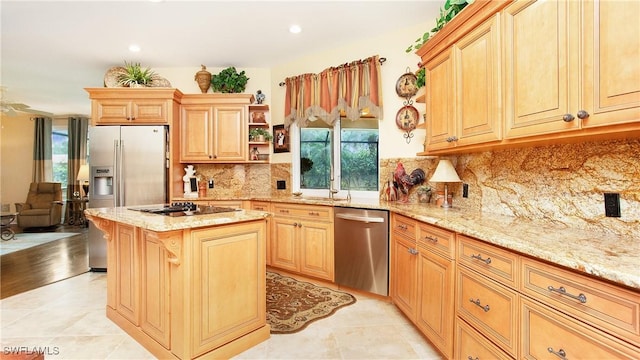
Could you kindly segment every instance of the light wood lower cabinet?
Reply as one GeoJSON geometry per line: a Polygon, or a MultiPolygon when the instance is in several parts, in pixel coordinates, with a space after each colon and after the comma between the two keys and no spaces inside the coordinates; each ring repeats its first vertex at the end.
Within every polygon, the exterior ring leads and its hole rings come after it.
{"type": "Polygon", "coordinates": [[[394,213],[392,217],[391,244],[391,296],[394,303],[425,335],[438,350],[448,358],[452,357],[453,349],[455,261],[444,254],[452,254],[455,249],[455,234],[447,231],[394,213]]]}
{"type": "Polygon", "coordinates": [[[493,343],[488,340],[464,321],[458,318],[455,321],[456,325],[455,330],[455,347],[458,359],[470,359],[474,360],[487,359],[509,360],[513,359],[493,343]]]}
{"type": "MultiPolygon", "coordinates": [[[[269,266],[271,265],[271,236],[272,216],[267,216],[267,228],[266,251],[266,265],[269,266]]],[[[267,201],[251,201],[250,205],[250,209],[253,210],[267,212],[271,213],[271,203],[267,201]]]]}
{"type": "Polygon", "coordinates": [[[269,338],[269,326],[266,322],[266,272],[265,257],[266,221],[262,219],[200,228],[157,232],[105,219],[90,217],[97,227],[106,233],[109,267],[107,275],[107,317],[114,322],[158,358],[192,359],[199,358],[229,358],[269,338]]]}
{"type": "Polygon", "coordinates": [[[518,358],[527,359],[557,358],[562,359],[637,359],[640,354],[638,349],[612,336],[584,324],[559,312],[530,300],[523,298],[521,311],[522,321],[522,340],[521,353],[518,358]]]}
{"type": "Polygon", "coordinates": [[[333,223],[333,208],[328,206],[301,205],[279,203],[271,205],[274,213],[271,238],[271,266],[296,273],[330,281],[334,281],[334,246],[333,223]]]}

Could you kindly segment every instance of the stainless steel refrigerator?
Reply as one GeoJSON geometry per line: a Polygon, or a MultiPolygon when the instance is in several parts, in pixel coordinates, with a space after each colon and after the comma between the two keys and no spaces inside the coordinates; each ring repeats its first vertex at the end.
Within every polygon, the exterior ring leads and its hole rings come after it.
{"type": "MultiPolygon", "coordinates": [[[[168,128],[164,126],[91,126],[89,130],[89,161],[90,169],[89,208],[114,207],[156,204],[163,204],[168,202],[167,180],[168,176],[168,128]]],[[[101,231],[90,222],[89,227],[89,267],[95,271],[103,271],[107,269],[106,242],[101,231]]]]}

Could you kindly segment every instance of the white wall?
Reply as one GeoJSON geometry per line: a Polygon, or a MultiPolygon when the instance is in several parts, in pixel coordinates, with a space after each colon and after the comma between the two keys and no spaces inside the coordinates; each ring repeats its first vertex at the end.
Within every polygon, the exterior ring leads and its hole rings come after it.
{"type": "Polygon", "coordinates": [[[0,204],[10,204],[10,211],[15,211],[14,202],[25,202],[32,176],[34,129],[34,124],[29,114],[24,114],[12,117],[0,115],[0,191],[0,204]]]}

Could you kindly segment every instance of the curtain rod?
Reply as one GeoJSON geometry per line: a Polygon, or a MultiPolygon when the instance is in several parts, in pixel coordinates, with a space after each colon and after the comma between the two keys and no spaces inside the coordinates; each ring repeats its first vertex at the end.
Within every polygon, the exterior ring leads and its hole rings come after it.
{"type": "MultiPolygon", "coordinates": [[[[386,58],[384,57],[382,57],[378,59],[379,62],[382,66],[385,61],[386,63],[386,58]]],[[[287,83],[283,82],[280,82],[279,85],[281,87],[285,85],[287,83]]]]}

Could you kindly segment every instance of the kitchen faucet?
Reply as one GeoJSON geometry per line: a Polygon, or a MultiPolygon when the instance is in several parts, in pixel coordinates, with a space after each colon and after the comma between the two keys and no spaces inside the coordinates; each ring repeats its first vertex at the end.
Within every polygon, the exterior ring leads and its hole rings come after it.
{"type": "Polygon", "coordinates": [[[334,195],[340,191],[334,188],[334,182],[335,180],[332,172],[330,178],[329,194],[329,198],[333,200],[334,199],[334,195]]]}

